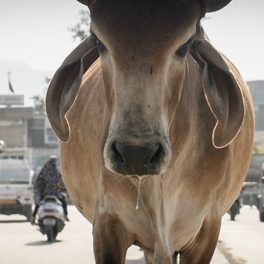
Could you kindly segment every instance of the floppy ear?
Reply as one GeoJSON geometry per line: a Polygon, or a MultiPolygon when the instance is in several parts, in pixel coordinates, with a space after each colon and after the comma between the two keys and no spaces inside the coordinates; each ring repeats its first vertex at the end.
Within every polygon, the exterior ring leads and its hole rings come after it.
{"type": "Polygon", "coordinates": [[[204,0],[205,4],[206,12],[214,12],[221,9],[227,5],[232,1],[230,0],[204,0]]]}
{"type": "Polygon", "coordinates": [[[89,6],[91,3],[92,2],[94,1],[92,0],[76,0],[79,2],[85,5],[89,6]]]}
{"type": "Polygon", "coordinates": [[[230,68],[226,60],[209,42],[204,35],[203,35],[194,42],[191,53],[202,69],[202,81],[203,89],[209,108],[216,119],[216,123],[212,135],[212,142],[215,148],[223,148],[231,143],[239,132],[244,119],[244,111],[245,113],[244,101],[240,85],[236,77],[230,68]]]}
{"type": "Polygon", "coordinates": [[[74,49],[64,61],[53,77],[49,85],[46,97],[46,109],[49,120],[54,131],[58,137],[62,142],[68,142],[70,134],[70,130],[68,122],[65,116],[67,112],[71,107],[74,102],[78,92],[82,79],[82,77],[85,72],[99,56],[93,37],[89,36],[75,49],[74,49]]]}

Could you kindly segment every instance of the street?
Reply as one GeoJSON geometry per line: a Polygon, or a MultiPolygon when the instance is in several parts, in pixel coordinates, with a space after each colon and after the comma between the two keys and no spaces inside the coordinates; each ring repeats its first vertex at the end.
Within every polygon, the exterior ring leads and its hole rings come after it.
{"type": "Polygon", "coordinates": [[[219,239],[218,247],[223,253],[230,263],[239,264],[264,264],[264,222],[259,222],[259,213],[256,207],[245,206],[241,208],[241,213],[236,217],[236,221],[230,221],[230,217],[227,213],[224,217],[222,221],[222,227],[219,239]]]}
{"type": "MultiPolygon", "coordinates": [[[[81,215],[73,206],[69,206],[69,216],[71,221],[67,222],[64,230],[58,234],[57,241],[53,243],[46,242],[46,238],[37,230],[37,226],[33,226],[26,222],[24,216],[14,215],[8,216],[0,215],[0,264],[51,264],[55,263],[72,264],[94,264],[92,234],[92,225],[85,219],[81,215]]],[[[259,222],[257,209],[244,206],[241,210],[240,214],[235,222],[230,221],[229,214],[225,215],[222,222],[222,227],[217,248],[211,264],[264,264],[264,223],[259,222]]],[[[137,247],[131,247],[128,252],[126,264],[143,264],[143,254],[139,251],[137,247]]]]}

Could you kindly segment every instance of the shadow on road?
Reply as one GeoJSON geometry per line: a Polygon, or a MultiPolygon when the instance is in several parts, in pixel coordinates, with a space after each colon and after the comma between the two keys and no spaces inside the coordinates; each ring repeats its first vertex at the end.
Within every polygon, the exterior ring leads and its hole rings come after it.
{"type": "Polygon", "coordinates": [[[25,245],[28,246],[49,246],[55,243],[59,243],[63,241],[59,240],[58,240],[51,242],[43,240],[42,241],[38,241],[26,243],[25,245]]]}
{"type": "Polygon", "coordinates": [[[144,257],[138,260],[126,260],[126,262],[124,263],[129,264],[145,264],[146,263],[144,257]]]}
{"type": "Polygon", "coordinates": [[[0,224],[3,223],[11,224],[14,223],[24,223],[29,221],[25,220],[0,220],[0,224]]]}

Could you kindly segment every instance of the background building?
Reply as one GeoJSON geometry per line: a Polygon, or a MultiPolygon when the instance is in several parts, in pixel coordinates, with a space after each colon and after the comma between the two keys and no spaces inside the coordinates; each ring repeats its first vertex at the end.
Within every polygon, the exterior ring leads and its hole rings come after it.
{"type": "Polygon", "coordinates": [[[24,107],[24,96],[11,94],[12,95],[0,95],[0,139],[4,140],[7,148],[5,152],[2,156],[2,158],[10,158],[8,157],[23,159],[29,161],[35,171],[38,171],[39,169],[49,157],[51,155],[58,155],[58,141],[52,130],[44,113],[40,113],[35,111],[34,107],[24,107]]]}
{"type": "Polygon", "coordinates": [[[264,146],[264,81],[252,81],[248,82],[252,96],[254,106],[255,118],[255,132],[254,141],[256,145],[264,146]]]}

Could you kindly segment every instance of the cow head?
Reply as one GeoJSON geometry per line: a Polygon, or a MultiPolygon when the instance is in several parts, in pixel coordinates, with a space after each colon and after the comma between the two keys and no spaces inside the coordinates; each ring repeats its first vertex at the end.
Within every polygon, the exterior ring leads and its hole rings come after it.
{"type": "MultiPolygon", "coordinates": [[[[99,56],[110,109],[112,114],[108,133],[103,152],[106,167],[112,171],[127,175],[151,175],[164,173],[168,165],[171,157],[169,134],[169,128],[175,106],[180,99],[182,87],[187,71],[187,58],[193,45],[197,40],[197,24],[206,11],[215,11],[225,6],[230,1],[204,0],[199,1],[189,0],[151,0],[138,1],[132,0],[82,0],[81,3],[88,5],[91,16],[91,35],[72,52],[59,69],[51,82],[47,96],[47,112],[54,130],[62,141],[67,142],[70,135],[68,122],[65,116],[73,103],[77,94],[83,74],[95,60],[99,56]]],[[[219,62],[214,62],[214,56],[209,56],[203,51],[205,43],[209,45],[205,38],[200,36],[200,43],[192,54],[203,69],[207,61],[219,68],[219,62]]],[[[217,119],[221,140],[214,145],[218,147],[224,147],[225,143],[234,137],[238,130],[236,124],[228,137],[221,135],[222,123],[227,131],[227,119],[230,115],[226,114],[222,122],[217,119]]],[[[217,104],[216,111],[220,106],[216,99],[209,96],[208,102],[209,106],[217,104]]],[[[205,91],[210,90],[211,87],[205,87],[205,91]]],[[[211,86],[205,80],[204,85],[211,86]]],[[[210,52],[218,53],[212,48],[210,52]]],[[[213,86],[216,93],[218,88],[213,86]]],[[[239,97],[239,88],[236,89],[239,97]]],[[[217,60],[221,60],[218,55],[217,60]]],[[[236,81],[232,80],[236,86],[236,81]]],[[[218,141],[213,138],[213,142],[218,141]]]]}

